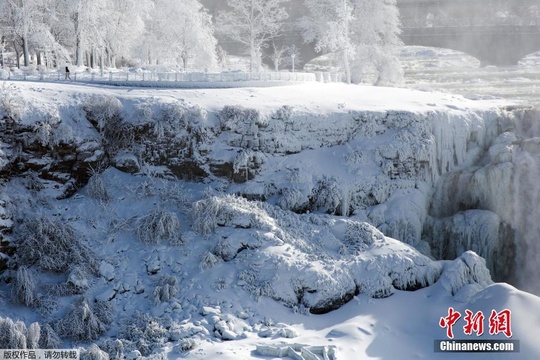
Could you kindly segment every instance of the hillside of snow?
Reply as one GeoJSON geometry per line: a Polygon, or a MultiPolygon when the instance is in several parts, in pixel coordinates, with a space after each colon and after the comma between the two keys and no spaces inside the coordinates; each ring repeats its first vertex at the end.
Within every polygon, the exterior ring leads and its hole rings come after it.
{"type": "MultiPolygon", "coordinates": [[[[495,99],[474,100],[455,95],[390,88],[317,83],[259,88],[178,90],[4,81],[0,91],[0,328],[0,349],[20,346],[81,347],[86,358],[119,358],[171,358],[230,359],[257,357],[354,359],[359,358],[447,358],[433,349],[433,341],[445,339],[446,330],[438,325],[449,309],[483,311],[511,309],[513,338],[520,341],[520,353],[506,354],[504,358],[531,359],[540,356],[540,348],[533,335],[540,319],[540,299],[499,281],[509,281],[536,294],[538,244],[522,231],[534,225],[535,201],[520,194],[535,187],[537,139],[536,109],[495,99]]],[[[504,334],[485,335],[481,339],[505,339],[504,334]]],[[[470,339],[456,326],[457,338],[470,339]]]]}

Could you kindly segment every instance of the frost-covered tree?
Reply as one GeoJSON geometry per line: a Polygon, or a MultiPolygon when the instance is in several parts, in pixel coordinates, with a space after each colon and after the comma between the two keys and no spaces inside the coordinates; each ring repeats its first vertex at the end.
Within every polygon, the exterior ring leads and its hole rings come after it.
{"type": "Polygon", "coordinates": [[[85,52],[98,44],[102,44],[104,34],[102,25],[104,24],[102,17],[106,16],[107,4],[106,0],[69,0],[68,4],[72,22],[74,27],[75,47],[75,61],[77,66],[83,66],[83,57],[85,52]]]}
{"type": "Polygon", "coordinates": [[[39,344],[39,348],[44,349],[52,349],[59,348],[61,342],[59,337],[52,327],[48,324],[43,325],[40,330],[39,344]]]}
{"type": "Polygon", "coordinates": [[[353,80],[352,62],[371,63],[379,72],[378,84],[397,80],[401,70],[393,54],[393,50],[402,43],[399,38],[400,28],[399,12],[395,0],[380,0],[376,1],[358,0],[304,0],[309,13],[304,17],[300,19],[298,25],[302,32],[305,42],[313,42],[317,51],[340,53],[342,57],[342,63],[348,84],[353,80]]]}
{"type": "Polygon", "coordinates": [[[26,306],[31,306],[35,304],[36,300],[36,280],[34,275],[26,266],[21,266],[17,271],[16,275],[15,280],[12,285],[12,289],[11,293],[13,301],[22,304],[26,306]]]}
{"type": "Polygon", "coordinates": [[[0,18],[6,31],[12,38],[14,49],[17,53],[17,61],[19,66],[19,54],[18,50],[21,49],[23,54],[24,62],[24,66],[29,66],[30,62],[30,56],[29,39],[36,26],[36,22],[40,12],[39,6],[39,2],[35,0],[4,0],[0,2],[0,18]]]}
{"type": "Polygon", "coordinates": [[[98,318],[91,307],[89,305],[86,299],[82,298],[73,305],[71,309],[64,318],[60,319],[56,324],[56,329],[60,335],[76,340],[86,341],[98,339],[107,329],[106,325],[98,318]]]}
{"type": "Polygon", "coordinates": [[[248,50],[250,58],[250,71],[259,71],[261,66],[261,59],[263,46],[269,41],[275,38],[280,34],[283,21],[289,17],[282,4],[289,0],[228,0],[227,3],[231,10],[220,14],[217,19],[217,23],[221,32],[231,39],[245,46],[248,50]]]}
{"type": "Polygon", "coordinates": [[[139,50],[141,56],[146,58],[150,63],[154,60],[159,63],[181,64],[184,70],[193,69],[202,70],[215,68],[217,64],[216,48],[217,44],[211,17],[198,0],[154,0],[154,4],[150,15],[147,19],[147,28],[146,37],[139,50]]]}

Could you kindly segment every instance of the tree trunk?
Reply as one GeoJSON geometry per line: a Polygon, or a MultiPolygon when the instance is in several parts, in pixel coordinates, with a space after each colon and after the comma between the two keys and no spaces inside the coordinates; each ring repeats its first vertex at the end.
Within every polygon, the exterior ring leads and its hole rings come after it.
{"type": "Polygon", "coordinates": [[[346,81],[349,85],[351,82],[351,76],[350,63],[348,54],[347,50],[343,50],[343,60],[345,71],[346,79],[346,81]]]}
{"type": "Polygon", "coordinates": [[[82,66],[83,60],[82,40],[79,34],[77,34],[76,43],[76,49],[75,53],[76,59],[76,65],[78,66],[82,66]]]}
{"type": "Polygon", "coordinates": [[[26,36],[24,36],[23,39],[23,47],[24,65],[26,67],[28,67],[30,63],[29,60],[29,56],[28,41],[26,36]]]}
{"type": "Polygon", "coordinates": [[[14,48],[16,55],[17,68],[21,69],[20,68],[20,53],[17,46],[16,42],[13,42],[14,48]]]}
{"type": "Polygon", "coordinates": [[[101,47],[100,52],[100,63],[101,67],[100,68],[100,73],[101,77],[103,77],[104,69],[104,52],[103,47],[101,47]]]}

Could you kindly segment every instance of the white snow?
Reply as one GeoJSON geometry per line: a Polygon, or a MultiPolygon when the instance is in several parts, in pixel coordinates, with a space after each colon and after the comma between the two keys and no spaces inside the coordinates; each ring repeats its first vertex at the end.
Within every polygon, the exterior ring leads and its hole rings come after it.
{"type": "MultiPolygon", "coordinates": [[[[435,261],[428,256],[430,248],[420,235],[428,219],[428,206],[432,188],[439,178],[454,171],[463,176],[485,151],[498,160],[512,160],[505,151],[512,146],[512,136],[498,137],[503,99],[473,100],[455,95],[406,89],[314,83],[281,87],[197,90],[130,88],[65,84],[13,82],[22,102],[33,105],[21,111],[22,123],[31,124],[35,107],[71,126],[73,137],[86,161],[100,154],[100,133],[87,122],[77,105],[97,94],[103,99],[118,99],[120,112],[131,124],[144,123],[148,108],[154,111],[167,104],[178,104],[192,116],[187,124],[199,130],[206,142],[197,145],[201,161],[233,160],[233,170],[242,175],[257,163],[256,173],[246,183],[227,183],[213,175],[199,184],[155,177],[168,173],[165,164],[140,163],[140,173],[133,175],[111,168],[99,174],[109,196],[94,198],[89,186],[68,199],[44,201],[46,189],[37,196],[14,178],[3,189],[20,213],[30,214],[41,201],[40,213],[71,225],[97,257],[95,276],[81,277],[71,269],[70,274],[38,274],[41,287],[67,282],[88,289],[84,303],[75,294],[58,297],[44,315],[9,303],[3,295],[11,286],[0,282],[0,316],[31,322],[63,319],[60,325],[67,329],[66,311],[72,303],[79,304],[68,315],[88,314],[92,333],[103,333],[104,315],[96,304],[114,304],[112,325],[102,339],[120,338],[134,342],[125,344],[126,358],[135,357],[136,351],[165,353],[168,358],[217,359],[240,359],[266,355],[329,359],[405,358],[443,359],[449,356],[433,351],[433,341],[446,338],[438,320],[452,307],[464,314],[465,308],[490,314],[491,310],[512,309],[513,338],[521,341],[521,353],[505,355],[505,359],[532,359],[540,356],[540,347],[534,335],[540,318],[540,299],[505,284],[492,282],[484,260],[468,250],[474,237],[479,254],[488,257],[502,214],[481,210],[455,215],[453,199],[440,189],[440,217],[450,217],[432,227],[456,236],[454,261],[435,261]],[[315,191],[315,207],[296,215],[287,209],[308,206],[315,191]],[[231,119],[217,116],[225,106],[234,106],[231,119]],[[236,193],[265,198],[265,202],[247,200],[236,193]],[[241,108],[258,110],[243,118],[241,108]],[[326,210],[351,217],[323,214],[326,210]],[[338,308],[323,315],[308,314],[338,308]]],[[[493,166],[469,176],[497,177],[494,183],[478,180],[475,185],[495,194],[495,183],[504,178],[504,170],[493,166]]],[[[117,163],[137,160],[132,152],[119,152],[117,163]]],[[[519,184],[528,184],[532,179],[522,172],[519,184]]],[[[458,326],[454,328],[460,339],[469,339],[458,326]]],[[[503,337],[484,334],[480,339],[498,339],[503,337]]],[[[167,132],[162,129],[153,133],[158,139],[167,132]]],[[[460,358],[473,358],[476,354],[460,354],[460,358]]],[[[452,188],[445,182],[438,186],[452,188]]]]}

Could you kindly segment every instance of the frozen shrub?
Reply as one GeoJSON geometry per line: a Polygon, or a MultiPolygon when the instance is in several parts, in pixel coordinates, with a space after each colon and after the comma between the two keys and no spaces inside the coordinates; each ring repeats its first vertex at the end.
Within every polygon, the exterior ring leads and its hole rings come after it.
{"type": "Polygon", "coordinates": [[[345,234],[344,236],[345,244],[348,249],[351,253],[356,254],[367,250],[376,241],[381,241],[384,239],[384,235],[376,228],[369,224],[364,222],[351,221],[347,223],[345,234]]]}
{"type": "Polygon", "coordinates": [[[178,243],[180,238],[180,224],[178,218],[174,213],[160,210],[155,210],[149,214],[138,219],[136,232],[139,239],[148,244],[158,244],[164,241],[168,241],[178,243]]]}
{"type": "Polygon", "coordinates": [[[193,219],[193,229],[197,232],[203,235],[208,235],[212,233],[217,226],[217,217],[220,211],[221,203],[217,197],[210,197],[212,198],[205,199],[198,201],[193,204],[193,209],[192,213],[193,219]]]}
{"type": "Polygon", "coordinates": [[[39,344],[41,333],[41,327],[38,322],[34,322],[28,327],[27,332],[27,348],[30,349],[37,349],[39,348],[39,344]]]}
{"type": "Polygon", "coordinates": [[[226,239],[220,238],[217,242],[212,249],[212,253],[221,259],[225,261],[231,261],[237,254],[239,249],[233,246],[230,239],[226,239]]]}
{"type": "Polygon", "coordinates": [[[291,106],[285,105],[276,110],[276,112],[272,115],[272,119],[279,120],[287,122],[289,121],[292,114],[293,109],[291,106]]]}
{"type": "Polygon", "coordinates": [[[90,275],[82,268],[76,265],[71,271],[66,282],[67,285],[74,290],[73,294],[81,294],[85,292],[90,286],[90,275]]]}
{"type": "Polygon", "coordinates": [[[105,141],[105,145],[109,152],[114,154],[123,149],[129,149],[134,142],[135,138],[135,128],[132,124],[125,122],[119,117],[115,117],[106,123],[102,131],[103,138],[105,141]]]}
{"type": "Polygon", "coordinates": [[[18,321],[18,322],[13,325],[12,337],[10,342],[10,346],[6,347],[8,348],[15,349],[26,349],[27,342],[26,333],[26,327],[23,323],[18,321]]]}
{"type": "Polygon", "coordinates": [[[117,340],[110,339],[106,339],[103,343],[101,347],[104,351],[108,353],[110,359],[113,360],[117,360],[126,359],[126,356],[124,355],[125,349],[126,351],[124,344],[122,340],[116,339],[117,340]]]}
{"type": "Polygon", "coordinates": [[[12,298],[14,302],[22,304],[26,306],[32,306],[36,304],[36,282],[35,275],[25,266],[20,266],[16,274],[15,280],[12,285],[11,294],[12,298]]]}
{"type": "Polygon", "coordinates": [[[163,104],[160,109],[160,114],[162,118],[170,124],[176,129],[180,127],[181,125],[185,125],[184,120],[186,116],[186,112],[180,103],[177,102],[173,103],[163,104]]]}
{"type": "Polygon", "coordinates": [[[175,181],[162,180],[162,185],[159,190],[159,195],[161,200],[165,203],[170,203],[178,206],[181,210],[186,210],[192,202],[192,197],[189,190],[182,184],[175,181]]]}
{"type": "Polygon", "coordinates": [[[110,195],[105,183],[103,173],[97,171],[91,170],[91,176],[87,184],[86,188],[89,196],[97,200],[106,201],[110,199],[110,195]]]}
{"type": "Polygon", "coordinates": [[[59,320],[55,325],[57,331],[61,336],[78,341],[86,341],[95,340],[105,333],[107,329],[105,324],[94,314],[86,299],[82,298],[75,303],[65,317],[59,320]]]}
{"type": "Polygon", "coordinates": [[[244,198],[232,195],[227,195],[223,196],[216,196],[208,198],[195,202],[192,207],[193,229],[201,235],[209,235],[215,230],[217,226],[227,226],[243,228],[250,228],[256,226],[262,229],[266,229],[270,230],[272,227],[272,220],[267,213],[257,202],[249,201],[244,198]]]}
{"type": "Polygon", "coordinates": [[[69,144],[73,142],[74,138],[73,132],[73,128],[69,125],[61,123],[54,129],[54,131],[52,135],[52,141],[55,145],[62,144],[69,144]]]}
{"type": "Polygon", "coordinates": [[[176,348],[178,352],[186,352],[192,350],[196,348],[197,344],[195,340],[190,338],[184,338],[179,341],[178,344],[176,348]]]}
{"type": "Polygon", "coordinates": [[[238,153],[233,162],[233,173],[237,174],[243,171],[245,175],[246,181],[248,180],[248,170],[253,162],[255,154],[252,150],[248,149],[243,149],[238,153]]]}
{"type": "Polygon", "coordinates": [[[97,318],[106,325],[111,325],[115,318],[115,309],[114,304],[108,301],[96,301],[94,304],[94,313],[97,318]]]}
{"type": "Polygon", "coordinates": [[[148,102],[143,102],[145,103],[135,105],[135,108],[138,120],[143,123],[148,123],[153,121],[154,117],[154,112],[152,104],[148,102]]]}
{"type": "Polygon", "coordinates": [[[118,332],[119,336],[129,341],[133,341],[138,351],[140,351],[143,356],[148,356],[156,346],[161,344],[166,340],[165,337],[167,333],[166,329],[154,318],[142,313],[137,313],[135,316],[123,321],[118,332]]]}
{"type": "Polygon", "coordinates": [[[342,200],[342,192],[339,186],[336,178],[332,177],[324,177],[318,181],[315,187],[312,192],[311,201],[314,210],[322,210],[328,213],[333,214],[338,214],[342,200]]]}
{"type": "Polygon", "coordinates": [[[178,279],[174,276],[167,276],[162,277],[159,282],[159,285],[155,287],[154,294],[154,300],[155,304],[159,304],[170,300],[175,297],[179,290],[178,283],[178,279]]]}
{"type": "Polygon", "coordinates": [[[0,121],[4,121],[14,123],[19,122],[22,110],[24,108],[24,104],[19,88],[18,90],[14,84],[8,84],[5,80],[0,88],[0,121]]]}
{"type": "Polygon", "coordinates": [[[245,126],[242,124],[251,124],[264,125],[264,121],[261,116],[259,111],[255,109],[246,108],[239,106],[225,106],[217,115],[220,125],[222,131],[227,130],[235,131],[245,126]]]}
{"type": "Polygon", "coordinates": [[[208,143],[218,133],[218,129],[214,129],[212,125],[207,122],[208,118],[206,110],[197,105],[189,109],[186,113],[184,118],[186,130],[189,132],[196,143],[208,143]]]}
{"type": "Polygon", "coordinates": [[[51,146],[56,145],[52,141],[53,127],[49,121],[38,121],[34,126],[35,140],[42,146],[51,146]]]}
{"type": "Polygon", "coordinates": [[[106,352],[100,349],[96,344],[92,344],[88,349],[82,349],[80,359],[83,360],[109,360],[109,354],[106,352]]]}
{"type": "Polygon", "coordinates": [[[39,348],[44,349],[54,349],[59,348],[61,343],[60,339],[57,334],[54,330],[49,324],[45,324],[45,325],[41,327],[39,342],[39,348]]]}
{"type": "Polygon", "coordinates": [[[209,269],[214,267],[222,261],[219,257],[210,252],[206,252],[202,257],[201,261],[199,266],[201,270],[204,270],[209,269]]]}
{"type": "Polygon", "coordinates": [[[96,262],[94,255],[89,248],[82,244],[73,230],[70,226],[59,221],[43,217],[28,219],[21,227],[17,243],[17,253],[21,264],[33,265],[37,266],[40,270],[59,272],[66,272],[71,266],[78,265],[95,272],[96,262]]]}
{"type": "Polygon", "coordinates": [[[122,105],[118,99],[112,96],[102,95],[92,95],[83,105],[82,107],[90,121],[97,125],[98,129],[103,130],[108,122],[115,118],[120,118],[120,114],[122,109],[122,105]]]}
{"type": "Polygon", "coordinates": [[[11,318],[4,318],[0,317],[0,348],[3,349],[7,349],[11,348],[11,343],[14,336],[14,324],[11,318]]]}
{"type": "Polygon", "coordinates": [[[284,210],[299,211],[306,208],[308,204],[309,200],[307,196],[301,191],[297,189],[293,188],[287,188],[282,190],[282,194],[279,200],[277,205],[284,210]]]}

